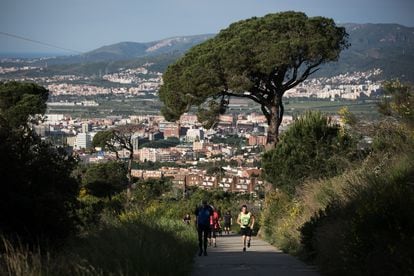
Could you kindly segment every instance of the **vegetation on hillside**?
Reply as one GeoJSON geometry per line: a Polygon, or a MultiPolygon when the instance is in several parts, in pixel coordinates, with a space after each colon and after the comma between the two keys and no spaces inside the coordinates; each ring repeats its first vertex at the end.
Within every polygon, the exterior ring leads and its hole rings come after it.
{"type": "Polygon", "coordinates": [[[31,128],[42,118],[37,114],[43,114],[46,109],[46,102],[49,92],[44,88],[34,84],[13,82],[6,83],[0,83],[0,174],[1,178],[0,209],[0,234],[12,240],[19,240],[25,243],[49,243],[58,244],[69,235],[74,233],[76,224],[76,211],[78,207],[77,196],[79,192],[79,183],[70,175],[75,167],[77,161],[72,157],[67,155],[63,149],[56,149],[41,140],[31,128]]]}
{"type": "MultiPolygon", "coordinates": [[[[328,275],[412,275],[414,259],[414,226],[412,222],[414,202],[413,176],[414,144],[412,122],[405,117],[392,112],[383,113],[396,116],[386,118],[370,127],[358,122],[353,126],[347,125],[342,129],[355,137],[367,135],[373,139],[369,150],[363,147],[355,148],[358,158],[348,159],[348,165],[344,167],[340,173],[331,174],[333,171],[321,171],[317,178],[309,177],[298,181],[289,195],[282,189],[274,189],[267,194],[262,218],[262,234],[267,239],[289,253],[296,254],[317,265],[322,273],[328,275]]],[[[395,112],[405,107],[405,114],[412,114],[413,107],[400,100],[405,91],[411,91],[412,87],[396,82],[390,82],[385,87],[388,94],[387,100],[395,112]]],[[[306,168],[318,171],[318,167],[329,165],[330,158],[319,160],[317,167],[311,164],[306,168]]],[[[290,171],[284,171],[283,177],[295,178],[296,170],[290,175],[290,171]]],[[[306,143],[313,136],[308,134],[297,143],[306,143]]],[[[267,163],[267,170],[280,171],[267,163]]],[[[286,152],[278,158],[290,158],[286,152]]],[[[301,161],[297,160],[298,164],[302,165],[301,161]]]]}

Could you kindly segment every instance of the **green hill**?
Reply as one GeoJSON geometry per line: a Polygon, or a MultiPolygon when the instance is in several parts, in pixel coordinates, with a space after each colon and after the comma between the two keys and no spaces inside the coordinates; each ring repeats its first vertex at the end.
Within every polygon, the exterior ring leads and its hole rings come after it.
{"type": "Polygon", "coordinates": [[[326,65],[318,72],[318,76],[330,76],[340,74],[348,71],[365,71],[374,68],[379,68],[383,70],[382,78],[393,78],[397,77],[404,80],[414,81],[414,28],[395,24],[343,24],[349,35],[350,48],[342,52],[339,62],[326,65]]]}
{"type": "MultiPolygon", "coordinates": [[[[375,68],[382,69],[381,79],[399,78],[406,81],[414,82],[414,28],[395,24],[351,24],[343,24],[349,34],[350,47],[342,52],[339,61],[325,65],[317,72],[316,77],[326,76],[327,77],[354,71],[365,71],[375,68]]],[[[14,73],[9,76],[22,75],[32,76],[36,74],[41,75],[64,74],[97,75],[118,71],[119,68],[132,68],[148,63],[153,63],[151,70],[163,72],[169,64],[177,59],[190,48],[214,36],[212,33],[203,35],[175,37],[146,43],[124,42],[101,47],[92,51],[79,55],[39,60],[35,65],[44,67],[47,63],[47,69],[40,72],[31,71],[14,73]]]]}

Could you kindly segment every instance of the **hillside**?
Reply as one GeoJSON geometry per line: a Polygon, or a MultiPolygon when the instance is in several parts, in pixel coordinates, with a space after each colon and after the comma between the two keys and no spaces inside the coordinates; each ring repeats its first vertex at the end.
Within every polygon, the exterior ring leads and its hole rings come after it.
{"type": "MultiPolygon", "coordinates": [[[[344,25],[349,35],[350,48],[342,52],[339,61],[325,65],[314,76],[331,76],[354,71],[367,71],[374,68],[382,68],[383,74],[378,77],[382,79],[399,78],[406,81],[414,82],[414,28],[395,24],[356,24],[350,23],[344,25]]],[[[151,70],[164,71],[168,65],[177,59],[190,48],[214,36],[210,34],[175,37],[156,41],[143,43],[131,42],[125,42],[104,46],[81,55],[54,58],[38,61],[35,65],[44,67],[47,62],[47,69],[40,71],[19,72],[18,74],[27,76],[61,74],[98,75],[102,73],[114,72],[121,68],[132,68],[148,63],[153,63],[151,70]]]]}
{"type": "Polygon", "coordinates": [[[48,59],[48,65],[67,64],[88,63],[109,62],[131,60],[173,53],[183,53],[192,47],[204,41],[213,36],[212,34],[202,34],[204,35],[186,36],[181,36],[169,38],[161,40],[143,43],[137,42],[122,42],[110,45],[103,46],[97,49],[78,55],[59,57],[51,59],[48,59]]]}
{"type": "Polygon", "coordinates": [[[395,24],[343,24],[349,35],[350,48],[342,52],[339,62],[326,65],[319,71],[318,76],[328,76],[340,74],[349,71],[365,71],[374,68],[379,68],[383,70],[382,78],[394,78],[396,77],[413,82],[414,80],[414,28],[395,24]]]}

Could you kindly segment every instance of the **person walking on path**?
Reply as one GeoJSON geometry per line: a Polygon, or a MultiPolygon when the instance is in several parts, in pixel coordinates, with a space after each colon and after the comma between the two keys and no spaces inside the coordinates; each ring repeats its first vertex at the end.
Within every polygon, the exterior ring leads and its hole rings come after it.
{"type": "Polygon", "coordinates": [[[184,223],[188,225],[191,223],[191,218],[190,214],[187,213],[184,217],[183,220],[184,223]]]}
{"type": "Polygon", "coordinates": [[[225,215],[224,216],[224,233],[230,234],[230,229],[232,225],[232,217],[230,211],[226,211],[225,215]]]}
{"type": "Polygon", "coordinates": [[[240,214],[238,215],[237,222],[240,225],[243,244],[243,251],[246,251],[246,239],[247,241],[247,247],[250,247],[251,241],[251,237],[253,226],[254,228],[255,219],[251,212],[248,212],[247,207],[246,205],[243,205],[240,214]]]}
{"type": "Polygon", "coordinates": [[[210,246],[213,245],[215,246],[213,247],[217,247],[216,241],[217,237],[217,235],[219,232],[221,227],[219,222],[220,218],[219,212],[215,209],[214,208],[210,223],[210,231],[211,229],[210,236],[210,246]]]}
{"type": "Polygon", "coordinates": [[[206,255],[207,257],[207,239],[209,235],[210,231],[210,222],[211,218],[213,215],[213,210],[211,206],[207,204],[207,200],[203,200],[202,205],[197,208],[195,212],[196,219],[196,223],[198,235],[199,247],[199,255],[200,257],[203,253],[205,257],[206,255]],[[204,249],[203,251],[203,247],[204,245],[204,249]]]}

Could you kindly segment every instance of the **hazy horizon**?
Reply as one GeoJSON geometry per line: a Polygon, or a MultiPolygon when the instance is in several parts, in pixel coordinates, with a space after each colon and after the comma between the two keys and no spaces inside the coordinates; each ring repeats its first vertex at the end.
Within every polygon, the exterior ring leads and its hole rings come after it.
{"type": "Polygon", "coordinates": [[[261,0],[230,0],[224,1],[212,0],[208,2],[197,0],[165,0],[143,1],[123,0],[119,1],[107,0],[69,0],[65,1],[51,0],[3,0],[0,4],[0,53],[48,53],[70,55],[82,52],[87,52],[103,46],[127,41],[136,42],[149,42],[177,36],[184,36],[213,33],[217,33],[233,22],[252,17],[289,10],[303,11],[309,16],[323,16],[333,18],[337,24],[354,23],[395,23],[410,27],[414,27],[414,1],[410,0],[389,1],[385,0],[368,0],[364,1],[354,0],[347,1],[317,0],[312,1],[302,0],[278,1],[273,2],[261,0]]]}

